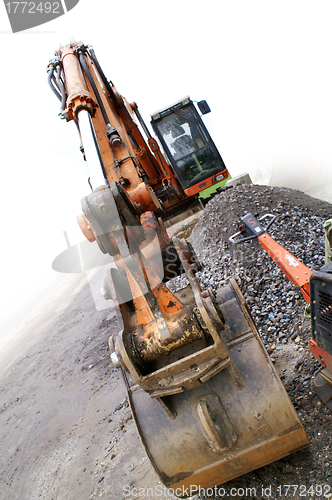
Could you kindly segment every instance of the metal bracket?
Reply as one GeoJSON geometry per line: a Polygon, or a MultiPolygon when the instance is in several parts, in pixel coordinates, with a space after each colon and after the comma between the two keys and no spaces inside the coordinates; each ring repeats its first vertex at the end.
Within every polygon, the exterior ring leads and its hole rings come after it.
{"type": "Polygon", "coordinates": [[[272,214],[266,214],[258,219],[250,213],[249,213],[241,218],[241,223],[239,227],[240,230],[229,237],[229,241],[235,244],[242,243],[257,238],[263,234],[266,233],[276,219],[276,217],[272,214]],[[270,219],[270,220],[265,228],[260,223],[266,219],[270,219]]]}
{"type": "MultiPolygon", "coordinates": [[[[194,274],[194,266],[191,267],[190,251],[185,241],[174,238],[173,242],[188,278],[195,299],[186,309],[194,316],[196,311],[204,325],[204,329],[208,332],[209,341],[207,340],[201,344],[200,348],[196,348],[190,353],[170,362],[164,366],[144,372],[138,367],[133,354],[133,345],[132,338],[135,337],[135,332],[130,333],[122,331],[115,341],[115,351],[122,363],[131,374],[138,385],[148,393],[151,397],[159,399],[193,389],[201,385],[227,367],[237,387],[243,387],[243,381],[229,355],[228,349],[222,339],[220,333],[228,328],[223,322],[215,307],[211,296],[206,292],[201,292],[197,278],[194,274]]],[[[183,334],[185,339],[188,334],[185,330],[183,334]]],[[[184,317],[184,311],[180,314],[184,317]]]]}

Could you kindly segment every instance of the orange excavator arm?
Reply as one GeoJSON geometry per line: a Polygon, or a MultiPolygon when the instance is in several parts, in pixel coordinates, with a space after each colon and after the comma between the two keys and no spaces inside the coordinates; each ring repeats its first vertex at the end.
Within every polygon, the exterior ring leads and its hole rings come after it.
{"type": "Polygon", "coordinates": [[[128,194],[132,203],[139,208],[140,213],[150,210],[162,209],[155,192],[167,184],[170,198],[176,204],[184,197],[183,192],[155,141],[151,140],[153,153],[141,134],[138,124],[137,115],[141,118],[135,103],[130,105],[105,78],[93,50],[81,43],[63,46],[56,54],[56,58],[51,61],[48,67],[51,82],[59,72],[63,77],[63,85],[58,88],[65,103],[61,108],[60,117],[67,121],[74,120],[78,126],[90,174],[90,181],[94,189],[115,182],[120,183],[128,194]]]}

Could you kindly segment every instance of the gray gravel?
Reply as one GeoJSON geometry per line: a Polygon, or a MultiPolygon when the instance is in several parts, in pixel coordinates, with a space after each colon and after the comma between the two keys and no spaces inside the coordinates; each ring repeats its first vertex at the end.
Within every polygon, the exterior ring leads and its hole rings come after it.
{"type": "MultiPolygon", "coordinates": [[[[308,347],[311,331],[310,320],[304,318],[305,302],[299,290],[290,283],[276,265],[260,247],[257,241],[236,245],[231,244],[228,240],[229,236],[237,231],[237,221],[248,212],[261,216],[269,212],[278,216],[269,232],[272,237],[311,269],[319,269],[324,263],[324,239],[323,222],[332,215],[332,205],[293,189],[250,185],[243,185],[218,195],[209,202],[188,239],[204,267],[197,275],[203,289],[211,288],[215,290],[235,278],[249,306],[260,335],[271,357],[304,426],[311,443],[310,448],[294,454],[224,485],[229,496],[231,488],[255,487],[257,498],[266,498],[261,495],[262,487],[274,486],[268,498],[279,499],[283,497],[275,487],[286,484],[301,485],[307,489],[310,498],[323,498],[320,486],[331,485],[331,454],[332,446],[330,428],[332,415],[319,400],[312,386],[312,376],[320,365],[310,353],[308,347]]],[[[183,286],[187,278],[183,275],[168,285],[173,289],[183,286]]],[[[304,497],[293,490],[287,495],[295,499],[304,497]]],[[[249,498],[242,494],[231,498],[249,498]]],[[[332,495],[332,487],[324,490],[332,495]]],[[[217,499],[222,497],[208,496],[217,499]]]]}
{"type": "Polygon", "coordinates": [[[332,213],[332,205],[310,197],[300,192],[285,188],[244,185],[215,197],[206,207],[189,240],[204,268],[198,275],[203,289],[210,287],[214,290],[228,282],[231,278],[235,278],[249,306],[261,336],[268,348],[278,339],[284,344],[298,326],[298,317],[303,315],[304,301],[300,292],[287,279],[276,265],[260,247],[257,241],[236,245],[229,243],[228,239],[231,234],[237,231],[237,219],[249,212],[261,216],[267,213],[277,214],[277,219],[269,231],[276,241],[286,248],[311,269],[319,269],[324,263],[324,238],[323,223],[332,213]]]}

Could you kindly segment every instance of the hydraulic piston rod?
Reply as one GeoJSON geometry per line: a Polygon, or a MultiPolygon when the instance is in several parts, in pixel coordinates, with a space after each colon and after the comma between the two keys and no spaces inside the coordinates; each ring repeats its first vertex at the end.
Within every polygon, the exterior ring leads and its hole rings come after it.
{"type": "Polygon", "coordinates": [[[90,116],[87,110],[84,109],[78,112],[78,119],[82,141],[87,162],[90,175],[90,181],[94,190],[101,186],[107,185],[107,181],[104,176],[100,157],[99,157],[92,130],[90,122],[90,116]]]}

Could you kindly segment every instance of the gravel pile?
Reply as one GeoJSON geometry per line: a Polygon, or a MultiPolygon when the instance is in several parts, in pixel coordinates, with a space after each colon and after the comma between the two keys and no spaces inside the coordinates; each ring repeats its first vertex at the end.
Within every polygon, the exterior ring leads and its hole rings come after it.
{"type": "MultiPolygon", "coordinates": [[[[312,388],[313,374],[320,366],[308,349],[308,343],[311,336],[311,321],[304,318],[305,302],[300,292],[284,275],[256,241],[233,245],[228,240],[229,236],[236,232],[238,227],[237,221],[248,212],[261,216],[267,213],[276,215],[277,219],[268,232],[272,237],[311,269],[318,269],[324,264],[325,242],[323,222],[332,216],[332,205],[292,189],[262,186],[243,185],[218,195],[209,202],[189,238],[198,258],[203,265],[203,270],[197,273],[202,289],[211,288],[215,290],[235,278],[248,304],[260,335],[309,437],[311,444],[309,448],[262,468],[225,485],[227,492],[233,487],[254,487],[257,491],[257,498],[264,498],[258,492],[265,486],[272,484],[301,484],[320,492],[320,485],[331,485],[331,457],[332,445],[330,429],[332,415],[320,401],[312,388]]],[[[168,285],[173,290],[186,284],[186,278],[183,274],[168,285]]],[[[268,498],[280,500],[280,493],[275,492],[268,498]]],[[[328,492],[332,495],[332,486],[328,492]]],[[[302,498],[296,495],[291,498],[302,498]]]]}
{"type": "Polygon", "coordinates": [[[228,282],[231,278],[235,278],[250,308],[260,334],[268,349],[277,339],[283,343],[287,342],[287,338],[293,335],[298,327],[298,320],[302,316],[305,303],[301,294],[263,250],[257,241],[234,245],[228,241],[229,236],[237,231],[237,221],[248,212],[261,216],[267,213],[272,213],[278,217],[269,231],[272,237],[311,269],[319,269],[324,263],[324,237],[323,222],[332,215],[332,205],[313,198],[301,192],[286,188],[247,185],[243,185],[216,196],[207,205],[199,221],[195,227],[189,239],[199,259],[204,265],[203,271],[198,274],[203,290],[210,287],[215,290],[228,282]]]}

